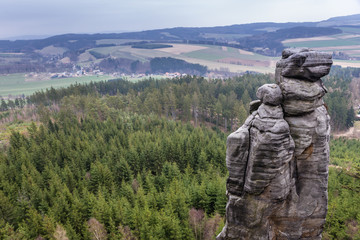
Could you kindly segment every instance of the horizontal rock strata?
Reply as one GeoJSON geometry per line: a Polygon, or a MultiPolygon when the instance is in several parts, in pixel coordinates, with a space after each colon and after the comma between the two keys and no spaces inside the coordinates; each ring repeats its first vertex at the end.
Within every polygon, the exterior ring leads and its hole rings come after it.
{"type": "Polygon", "coordinates": [[[251,103],[250,108],[251,114],[240,128],[228,136],[226,162],[229,172],[227,187],[228,202],[226,208],[226,225],[216,239],[320,239],[324,224],[327,211],[327,187],[329,156],[330,119],[323,102],[322,98],[327,91],[323,85],[320,78],[329,73],[332,62],[330,54],[317,52],[307,49],[287,49],[283,51],[282,58],[277,64],[276,73],[276,84],[266,84],[259,88],[257,92],[258,100],[251,103]]]}

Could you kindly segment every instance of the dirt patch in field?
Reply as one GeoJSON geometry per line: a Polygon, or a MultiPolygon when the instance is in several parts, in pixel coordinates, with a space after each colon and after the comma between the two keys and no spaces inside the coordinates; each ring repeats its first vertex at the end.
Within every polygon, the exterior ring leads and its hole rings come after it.
{"type": "Polygon", "coordinates": [[[255,53],[251,52],[245,50],[239,49],[239,53],[243,55],[255,55],[253,54],[255,53]]]}
{"type": "Polygon", "coordinates": [[[360,54],[360,49],[358,50],[347,50],[342,52],[346,52],[344,53],[352,55],[356,54],[360,54]]]}
{"type": "Polygon", "coordinates": [[[230,64],[240,65],[249,66],[255,66],[268,67],[270,66],[270,62],[269,61],[251,60],[242,59],[232,58],[225,58],[218,60],[218,62],[230,64]]]}
{"type": "Polygon", "coordinates": [[[71,61],[69,57],[65,57],[60,60],[62,63],[67,64],[71,63],[71,61]]]}
{"type": "Polygon", "coordinates": [[[274,69],[275,71],[277,60],[271,60],[270,62],[270,66],[269,67],[274,69]]]}
{"type": "Polygon", "coordinates": [[[167,48],[156,49],[159,51],[165,52],[178,55],[185,53],[201,50],[209,48],[207,47],[195,45],[181,44],[173,44],[172,43],[173,47],[167,48]]]}
{"type": "Polygon", "coordinates": [[[30,73],[25,75],[25,82],[33,82],[46,81],[50,80],[51,76],[50,74],[46,73],[30,73]]]}
{"type": "Polygon", "coordinates": [[[333,65],[338,65],[342,67],[349,67],[360,68],[360,62],[356,62],[346,61],[347,62],[343,61],[345,62],[341,61],[335,61],[337,60],[333,61],[333,65]]]}
{"type": "Polygon", "coordinates": [[[317,37],[305,38],[301,38],[287,39],[281,42],[284,43],[282,44],[287,43],[301,42],[316,41],[333,40],[335,40],[337,39],[333,37],[323,36],[321,37],[317,37]]]}
{"type": "Polygon", "coordinates": [[[328,47],[316,47],[310,49],[317,50],[339,50],[354,49],[360,49],[360,45],[347,45],[345,46],[336,46],[330,47],[332,46],[328,47]]]}
{"type": "Polygon", "coordinates": [[[23,53],[18,53],[6,52],[2,52],[1,51],[0,56],[3,55],[19,56],[21,56],[25,54],[23,53]]]}
{"type": "Polygon", "coordinates": [[[337,37],[340,39],[347,39],[360,37],[360,35],[356,34],[352,34],[350,35],[346,35],[337,37]]]}

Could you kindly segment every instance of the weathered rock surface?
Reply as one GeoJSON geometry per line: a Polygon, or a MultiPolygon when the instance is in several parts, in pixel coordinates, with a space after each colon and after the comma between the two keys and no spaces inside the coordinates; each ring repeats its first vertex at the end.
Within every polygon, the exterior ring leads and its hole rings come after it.
{"type": "Polygon", "coordinates": [[[282,101],[282,96],[281,89],[275,84],[265,84],[259,88],[256,95],[260,100],[263,103],[273,105],[279,105],[282,101]]]}
{"type": "Polygon", "coordinates": [[[328,73],[332,64],[331,55],[317,52],[307,49],[285,49],[283,53],[283,58],[277,63],[276,76],[276,84],[266,84],[258,89],[257,96],[260,100],[251,103],[251,114],[242,127],[228,136],[226,162],[229,172],[227,187],[228,202],[226,208],[226,225],[216,239],[320,239],[324,224],[327,210],[327,186],[329,155],[330,118],[323,104],[322,98],[326,92],[320,78],[328,73]]]}
{"type": "Polygon", "coordinates": [[[276,69],[276,77],[287,77],[301,79],[299,80],[318,81],[322,77],[328,74],[330,70],[332,63],[332,55],[328,53],[314,51],[307,48],[293,48],[291,49],[285,49],[282,54],[282,59],[277,62],[276,69]]]}

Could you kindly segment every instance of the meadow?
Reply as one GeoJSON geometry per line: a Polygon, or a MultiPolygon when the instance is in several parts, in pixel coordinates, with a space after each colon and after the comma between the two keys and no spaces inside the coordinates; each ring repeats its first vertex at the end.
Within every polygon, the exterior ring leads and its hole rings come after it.
{"type": "Polygon", "coordinates": [[[114,79],[121,78],[128,81],[135,82],[150,78],[155,79],[163,79],[168,76],[162,75],[138,76],[125,75],[124,77],[113,76],[111,75],[100,75],[88,76],[74,77],[54,79],[50,79],[34,81],[27,81],[25,74],[19,73],[21,74],[16,74],[0,75],[0,99],[2,98],[6,99],[10,97],[11,98],[15,98],[20,95],[29,96],[37,91],[49,89],[52,87],[56,89],[70,86],[72,84],[82,84],[86,83],[104,81],[114,79]]]}
{"type": "Polygon", "coordinates": [[[0,96],[3,98],[8,98],[10,94],[13,97],[24,94],[26,96],[30,95],[36,91],[48,89],[52,87],[55,88],[65,87],[77,83],[86,83],[100,81],[109,80],[115,77],[109,75],[97,76],[89,76],[73,77],[65,78],[47,79],[43,80],[43,79],[37,81],[32,79],[31,81],[27,80],[25,74],[18,74],[0,75],[0,96]]]}

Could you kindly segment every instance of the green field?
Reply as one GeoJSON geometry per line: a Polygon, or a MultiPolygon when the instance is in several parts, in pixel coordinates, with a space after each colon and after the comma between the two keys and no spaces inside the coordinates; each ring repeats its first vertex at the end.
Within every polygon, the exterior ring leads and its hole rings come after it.
{"type": "MultiPolygon", "coordinates": [[[[7,75],[0,75],[0,98],[8,98],[10,94],[12,98],[23,94],[26,96],[30,95],[37,91],[41,90],[45,90],[51,88],[51,87],[55,88],[66,87],[72,84],[79,83],[88,83],[92,82],[103,81],[111,79],[121,78],[108,75],[98,76],[87,76],[67,78],[55,79],[44,81],[34,81],[30,82],[25,80],[25,74],[11,74],[7,75]]],[[[136,76],[127,76],[123,77],[124,80],[135,82],[146,79],[150,77],[154,79],[163,79],[167,77],[163,75],[152,75],[150,76],[144,76],[140,77],[136,76]]]]}
{"type": "Polygon", "coordinates": [[[11,53],[0,53],[0,57],[9,58],[11,58],[19,56],[23,56],[25,54],[21,53],[15,53],[17,54],[11,53]]]}
{"type": "Polygon", "coordinates": [[[157,50],[151,49],[141,49],[131,48],[131,46],[113,46],[111,47],[103,47],[91,49],[88,51],[94,51],[100,53],[100,54],[109,55],[113,57],[120,58],[124,58],[132,60],[146,61],[150,58],[159,57],[166,57],[170,55],[168,54],[157,50]]]}
{"type": "Polygon", "coordinates": [[[360,28],[352,27],[339,27],[339,29],[343,31],[345,33],[360,34],[360,28]]]}
{"type": "Polygon", "coordinates": [[[249,34],[226,34],[210,33],[205,33],[200,35],[203,36],[201,37],[208,38],[223,39],[231,41],[236,40],[243,37],[252,36],[249,34]]]}
{"type": "Polygon", "coordinates": [[[325,47],[331,47],[348,46],[359,45],[360,43],[360,38],[352,38],[348,39],[343,39],[327,40],[309,41],[297,42],[287,43],[287,46],[294,47],[308,47],[312,48],[325,47]]]}
{"type": "Polygon", "coordinates": [[[188,57],[193,58],[201,59],[211,61],[216,61],[222,59],[227,52],[222,53],[222,50],[219,50],[215,48],[211,48],[211,49],[200,50],[187,53],[183,54],[188,57]],[[223,54],[221,56],[219,53],[219,52],[223,54]]]}
{"type": "Polygon", "coordinates": [[[54,79],[38,81],[25,81],[25,74],[10,74],[8,75],[0,75],[0,96],[7,98],[9,95],[16,96],[24,94],[25,95],[29,95],[37,91],[42,90],[48,89],[52,87],[56,88],[69,86],[69,85],[77,83],[86,83],[111,79],[115,77],[106,75],[102,76],[87,76],[67,78],[54,79]]]}
{"type": "Polygon", "coordinates": [[[195,58],[206,60],[215,61],[226,58],[230,58],[246,60],[247,60],[270,61],[276,59],[274,58],[265,56],[254,53],[248,54],[241,54],[237,48],[227,47],[212,46],[206,45],[208,47],[205,49],[191,52],[183,54],[186,55],[184,56],[195,58]],[[224,47],[226,50],[225,52],[223,49],[224,47]]]}
{"type": "Polygon", "coordinates": [[[96,40],[96,44],[98,45],[105,44],[114,44],[119,45],[124,44],[130,42],[139,42],[144,40],[140,40],[124,39],[102,39],[100,40],[96,40]]]}

